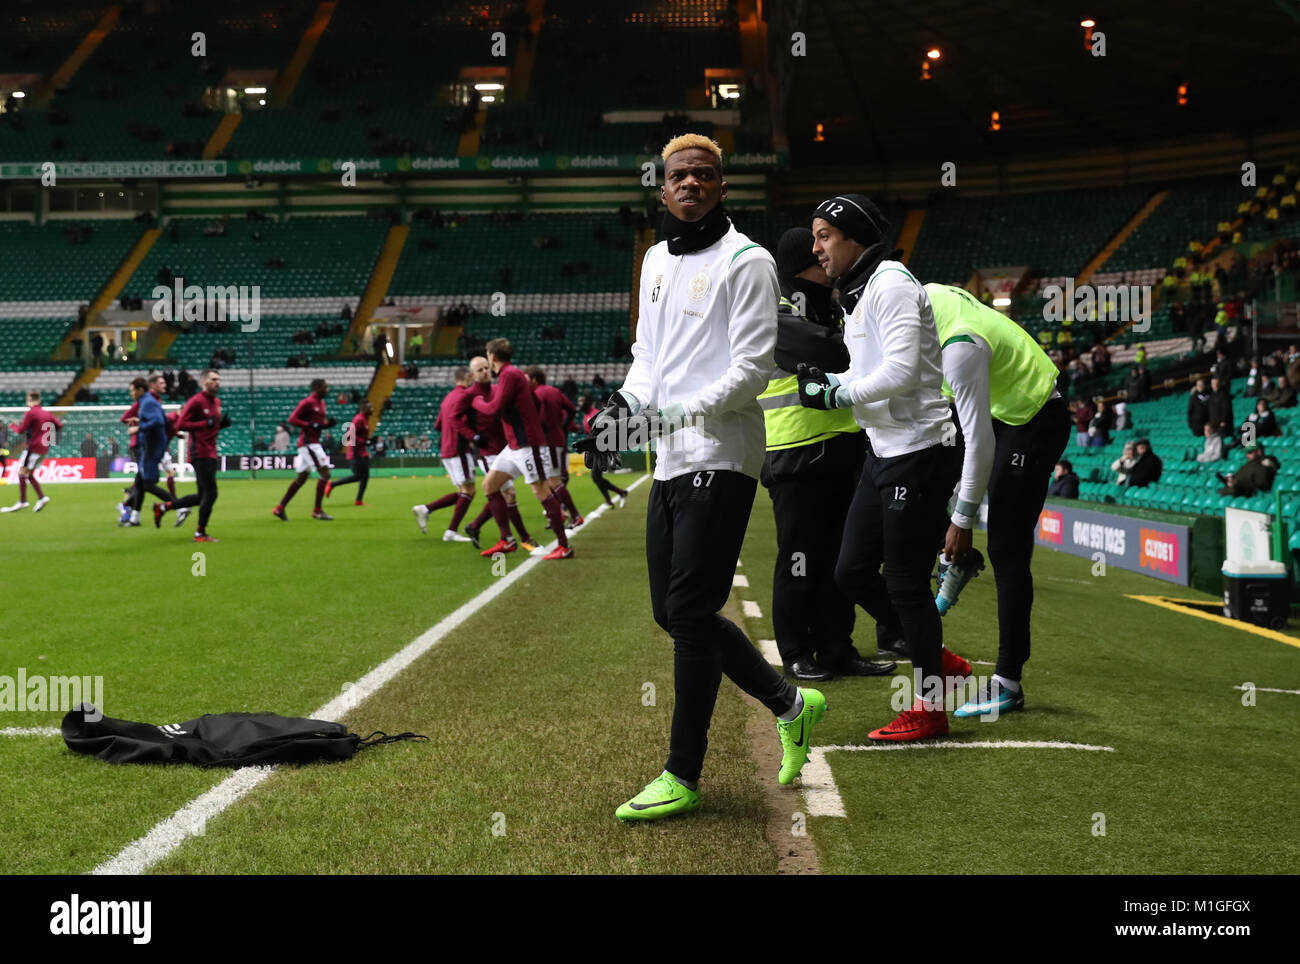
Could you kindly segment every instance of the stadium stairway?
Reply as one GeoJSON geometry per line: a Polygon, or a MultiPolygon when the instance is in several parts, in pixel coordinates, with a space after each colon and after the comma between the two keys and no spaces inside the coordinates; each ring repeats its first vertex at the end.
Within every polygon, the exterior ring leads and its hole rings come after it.
{"type": "Polygon", "coordinates": [[[105,12],[96,25],[85,37],[65,62],[54,73],[35,99],[35,105],[38,110],[46,107],[57,91],[65,88],[74,76],[115,27],[121,12],[121,5],[114,5],[105,12]]]}
{"type": "Polygon", "coordinates": [[[1125,225],[1114,235],[1082,270],[1075,280],[1076,287],[1087,283],[1101,268],[1136,229],[1169,197],[1168,190],[1162,190],[1153,195],[1125,225]]]}
{"type": "Polygon", "coordinates": [[[208,160],[216,158],[228,145],[243,117],[243,113],[228,113],[223,115],[204,148],[201,159],[208,160]]]}
{"type": "Polygon", "coordinates": [[[474,157],[479,153],[481,138],[487,122],[487,108],[480,108],[475,114],[474,125],[460,135],[457,148],[457,157],[474,157]]]}
{"type": "Polygon", "coordinates": [[[319,4],[310,24],[305,31],[293,56],[275,83],[270,100],[272,107],[282,107],[287,105],[316,47],[329,24],[337,5],[336,0],[324,0],[319,4]]]}
{"type": "Polygon", "coordinates": [[[83,368],[73,379],[69,385],[64,389],[54,404],[58,406],[66,406],[74,404],[77,394],[82,387],[90,387],[103,371],[99,368],[83,368]]]}
{"type": "MultiPolygon", "coordinates": [[[[140,264],[161,235],[160,229],[152,228],[145,230],[135,242],[102,289],[90,304],[87,317],[93,317],[112,305],[140,264]]],[[[81,339],[85,326],[77,326],[66,333],[51,355],[52,360],[67,360],[75,358],[73,344],[81,339]]],[[[75,384],[71,390],[75,393],[75,384]]]]}
{"type": "Polygon", "coordinates": [[[926,212],[924,208],[913,208],[908,211],[899,235],[896,246],[902,249],[901,259],[906,262],[914,247],[924,221],[926,212]]]}
{"type": "Polygon", "coordinates": [[[392,394],[403,366],[396,364],[385,364],[377,366],[370,384],[367,395],[372,407],[370,422],[371,433],[374,433],[380,422],[384,405],[392,394]]]}
{"type": "Polygon", "coordinates": [[[390,227],[373,270],[354,315],[351,325],[344,337],[342,353],[347,355],[349,346],[360,345],[373,311],[381,304],[388,291],[410,229],[409,225],[395,225],[390,227]]]}

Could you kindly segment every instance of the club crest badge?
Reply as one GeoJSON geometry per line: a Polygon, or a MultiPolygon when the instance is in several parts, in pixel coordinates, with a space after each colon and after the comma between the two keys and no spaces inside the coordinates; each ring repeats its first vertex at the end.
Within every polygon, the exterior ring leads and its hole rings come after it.
{"type": "Polygon", "coordinates": [[[693,276],[688,283],[688,299],[692,302],[699,302],[705,300],[710,288],[710,281],[707,271],[701,271],[693,276]]]}

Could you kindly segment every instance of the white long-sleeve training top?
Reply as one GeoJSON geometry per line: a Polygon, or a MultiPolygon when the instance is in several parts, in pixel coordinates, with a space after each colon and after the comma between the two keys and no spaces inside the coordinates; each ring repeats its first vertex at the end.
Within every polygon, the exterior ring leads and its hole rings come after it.
{"type": "Polygon", "coordinates": [[[961,528],[972,529],[977,520],[978,508],[986,493],[994,461],[996,442],[991,411],[991,377],[992,349],[984,339],[973,333],[967,333],[968,340],[954,341],[942,349],[942,362],[944,378],[951,387],[965,446],[956,507],[950,521],[961,528]]]}
{"type": "Polygon", "coordinates": [[[922,286],[899,261],[882,260],[866,282],[852,311],[845,319],[845,342],[850,354],[850,369],[837,376],[848,390],[856,422],[864,428],[876,456],[887,458],[908,454],[944,442],[944,424],[950,422],[948,404],[941,392],[942,376],[940,347],[931,304],[922,286]]]}
{"type": "Polygon", "coordinates": [[[708,470],[731,470],[758,478],[765,453],[764,415],[756,399],[772,375],[780,293],[773,256],[733,227],[712,246],[682,255],[671,255],[664,241],[647,250],[640,277],[638,330],[632,349],[633,361],[621,391],[632,394],[649,413],[679,402],[692,425],[658,442],[655,480],[668,480],[686,473],[708,470]]]}

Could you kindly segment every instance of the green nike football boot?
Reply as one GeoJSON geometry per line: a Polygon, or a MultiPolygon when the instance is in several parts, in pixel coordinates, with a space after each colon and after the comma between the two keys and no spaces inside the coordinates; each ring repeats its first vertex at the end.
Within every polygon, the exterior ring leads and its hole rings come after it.
{"type": "Polygon", "coordinates": [[[666,770],[633,798],[619,807],[615,813],[619,820],[654,820],[695,810],[700,807],[700,793],[683,785],[666,770]]]}
{"type": "Polygon", "coordinates": [[[782,763],[778,778],[780,785],[788,785],[798,776],[807,760],[812,729],[820,720],[827,709],[825,697],[819,690],[799,688],[805,705],[798,717],[788,722],[778,720],[777,725],[783,751],[782,763]]]}

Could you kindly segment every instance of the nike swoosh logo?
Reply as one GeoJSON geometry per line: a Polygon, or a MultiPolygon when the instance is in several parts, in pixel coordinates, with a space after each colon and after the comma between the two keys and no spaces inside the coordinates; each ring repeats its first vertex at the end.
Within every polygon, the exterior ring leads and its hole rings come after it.
{"type": "Polygon", "coordinates": [[[630,809],[638,811],[646,810],[668,805],[676,802],[682,798],[678,797],[670,800],[647,804],[638,804],[633,802],[629,804],[630,809]]]}
{"type": "Polygon", "coordinates": [[[802,747],[804,743],[804,722],[801,715],[801,729],[799,737],[794,744],[797,747],[802,747]]]}

